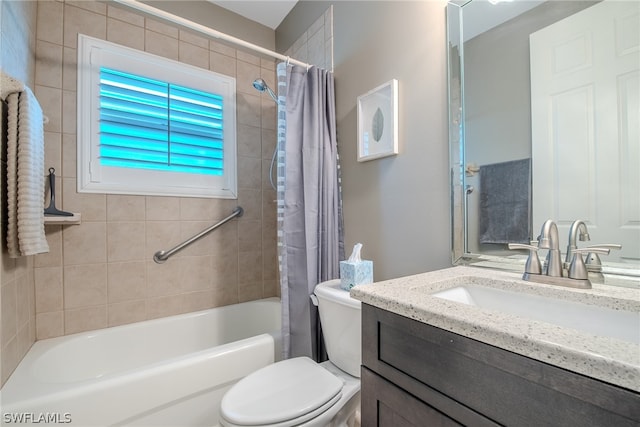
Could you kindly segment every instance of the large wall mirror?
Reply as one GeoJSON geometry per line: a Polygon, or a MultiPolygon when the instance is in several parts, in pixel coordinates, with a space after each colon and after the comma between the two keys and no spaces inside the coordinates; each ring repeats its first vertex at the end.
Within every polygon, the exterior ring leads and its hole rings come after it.
{"type": "Polygon", "coordinates": [[[553,219],[558,226],[563,254],[569,242],[569,230],[574,220],[583,220],[588,230],[588,241],[577,240],[577,247],[604,244],[621,245],[607,256],[601,255],[605,283],[618,284],[618,279],[640,280],[640,2],[619,0],[587,1],[466,0],[450,2],[447,9],[449,64],[450,140],[453,219],[453,264],[474,264],[521,271],[526,254],[507,250],[506,242],[534,242],[545,219],[553,219]]]}

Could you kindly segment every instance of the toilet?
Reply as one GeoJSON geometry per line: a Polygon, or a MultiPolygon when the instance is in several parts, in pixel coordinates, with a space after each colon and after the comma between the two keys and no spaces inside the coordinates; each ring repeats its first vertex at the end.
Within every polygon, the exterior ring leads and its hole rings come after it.
{"type": "Polygon", "coordinates": [[[234,385],[223,397],[220,410],[220,424],[225,427],[258,426],[281,427],[295,426],[318,427],[359,426],[361,345],[361,302],[350,297],[349,292],[340,288],[340,279],[317,284],[314,293],[317,298],[321,324],[329,360],[318,364],[308,357],[299,357],[281,361],[263,368],[247,376],[234,385]]]}

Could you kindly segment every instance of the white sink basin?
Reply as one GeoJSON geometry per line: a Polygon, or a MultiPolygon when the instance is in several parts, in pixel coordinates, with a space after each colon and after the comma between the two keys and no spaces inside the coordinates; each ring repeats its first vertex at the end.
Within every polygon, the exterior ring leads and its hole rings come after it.
{"type": "Polygon", "coordinates": [[[640,313],[630,311],[618,310],[559,299],[468,284],[432,293],[432,296],[460,303],[519,316],[581,331],[594,335],[615,338],[640,345],[640,313]]]}

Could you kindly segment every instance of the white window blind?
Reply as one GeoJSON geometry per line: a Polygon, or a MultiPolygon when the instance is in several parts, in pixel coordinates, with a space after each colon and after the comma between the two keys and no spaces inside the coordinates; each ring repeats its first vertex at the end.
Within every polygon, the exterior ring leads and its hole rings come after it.
{"type": "Polygon", "coordinates": [[[114,193],[236,198],[235,127],[235,79],[95,39],[86,37],[87,44],[81,43],[79,58],[79,133],[86,141],[78,144],[79,148],[79,191],[114,193]],[[81,63],[86,63],[81,78],[81,63]]]}

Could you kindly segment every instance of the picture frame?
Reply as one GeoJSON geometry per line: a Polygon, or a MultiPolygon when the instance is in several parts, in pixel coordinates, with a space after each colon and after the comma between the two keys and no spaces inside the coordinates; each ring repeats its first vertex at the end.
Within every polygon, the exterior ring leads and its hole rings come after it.
{"type": "Polygon", "coordinates": [[[395,78],[362,95],[357,97],[357,112],[358,134],[357,159],[359,163],[398,154],[398,82],[395,78]]]}

